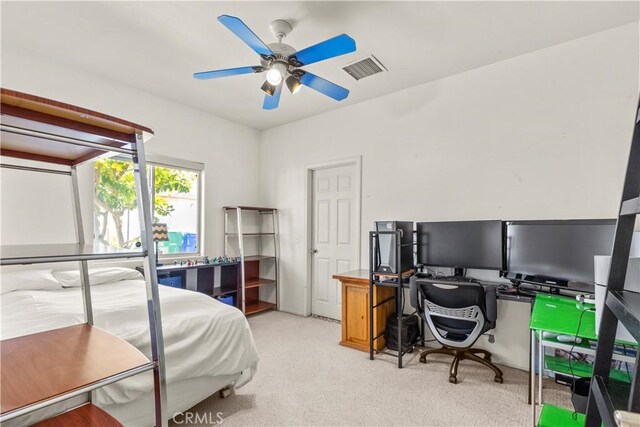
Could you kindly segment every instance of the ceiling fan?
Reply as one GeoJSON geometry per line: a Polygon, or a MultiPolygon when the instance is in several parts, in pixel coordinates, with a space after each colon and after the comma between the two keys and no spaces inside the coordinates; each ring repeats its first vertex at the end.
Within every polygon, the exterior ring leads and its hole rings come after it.
{"type": "Polygon", "coordinates": [[[194,73],[194,78],[202,80],[242,74],[266,72],[266,80],[261,88],[266,93],[262,109],[274,109],[278,107],[282,86],[286,84],[291,93],[296,93],[302,85],[309,87],[338,101],[345,99],[350,94],[348,90],[340,86],[300,68],[304,66],[352,52],[356,50],[355,41],[346,34],[342,34],[296,52],[290,45],[282,43],[282,39],[288,35],[292,29],[291,25],[286,21],[280,20],[273,21],[270,26],[271,31],[277,37],[278,42],[267,45],[237,17],[222,15],[217,19],[256,52],[260,57],[261,65],[224,69],[194,73]]]}

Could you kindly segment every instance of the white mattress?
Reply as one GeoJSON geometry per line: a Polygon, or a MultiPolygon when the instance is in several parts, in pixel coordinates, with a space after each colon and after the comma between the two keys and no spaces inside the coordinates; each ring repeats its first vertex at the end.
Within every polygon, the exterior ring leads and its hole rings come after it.
{"type": "MultiPolygon", "coordinates": [[[[172,401],[172,384],[185,383],[196,379],[203,384],[214,377],[220,377],[238,386],[250,380],[254,373],[259,359],[251,331],[244,315],[238,310],[199,293],[160,286],[160,296],[165,347],[166,369],[170,410],[174,412],[185,410],[216,391],[200,388],[186,389],[194,395],[181,399],[184,405],[174,405],[172,401]]],[[[0,338],[5,339],[80,323],[84,321],[81,292],[79,287],[52,291],[17,291],[2,295],[0,338]]],[[[95,325],[102,328],[131,343],[150,358],[150,342],[146,304],[145,282],[138,280],[128,280],[105,285],[93,286],[91,290],[95,325]]],[[[140,425],[126,422],[130,420],[141,420],[144,414],[133,412],[150,410],[149,414],[153,414],[153,408],[130,405],[134,401],[148,399],[153,390],[151,374],[145,373],[96,390],[94,402],[105,409],[118,408],[118,418],[126,425],[140,425]],[[140,409],[120,410],[127,407],[140,409]]]]}

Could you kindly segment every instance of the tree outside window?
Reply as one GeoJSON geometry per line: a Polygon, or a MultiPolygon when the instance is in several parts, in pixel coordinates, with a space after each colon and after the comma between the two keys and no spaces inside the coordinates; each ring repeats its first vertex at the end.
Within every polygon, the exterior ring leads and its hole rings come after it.
{"type": "MultiPolygon", "coordinates": [[[[198,196],[199,172],[172,167],[148,164],[149,185],[152,189],[153,221],[167,223],[169,231],[169,242],[159,242],[160,254],[199,253],[197,235],[199,227],[198,196]]],[[[103,244],[119,248],[133,248],[140,239],[140,233],[137,206],[137,199],[132,162],[118,159],[103,159],[95,162],[94,171],[95,188],[94,199],[94,219],[96,239],[103,244]]]]}

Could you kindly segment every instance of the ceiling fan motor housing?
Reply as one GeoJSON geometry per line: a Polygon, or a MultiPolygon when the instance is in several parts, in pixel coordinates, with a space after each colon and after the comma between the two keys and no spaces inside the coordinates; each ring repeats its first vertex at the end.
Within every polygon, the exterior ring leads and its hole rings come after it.
{"type": "Polygon", "coordinates": [[[296,53],[296,49],[289,45],[284,43],[269,43],[268,46],[274,54],[276,60],[286,61],[289,56],[296,53]]]}
{"type": "MultiPolygon", "coordinates": [[[[293,73],[294,69],[289,58],[291,55],[295,54],[296,50],[291,46],[287,44],[283,43],[272,43],[268,45],[274,54],[272,57],[266,58],[261,58],[261,63],[264,68],[271,68],[271,66],[277,63],[281,63],[289,74],[293,73]]],[[[284,74],[283,77],[287,77],[284,74]]]]}
{"type": "Polygon", "coordinates": [[[278,38],[278,42],[268,44],[268,46],[274,54],[272,58],[263,58],[261,62],[264,67],[269,67],[269,66],[279,62],[285,65],[287,70],[289,71],[289,57],[295,53],[296,49],[289,45],[281,42],[286,36],[291,32],[292,28],[291,24],[284,20],[273,20],[269,27],[274,36],[278,38]]]}

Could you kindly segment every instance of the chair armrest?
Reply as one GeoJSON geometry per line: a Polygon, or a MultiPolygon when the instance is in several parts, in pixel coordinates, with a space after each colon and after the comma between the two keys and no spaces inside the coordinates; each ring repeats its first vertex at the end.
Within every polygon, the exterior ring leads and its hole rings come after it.
{"type": "Polygon", "coordinates": [[[419,314],[420,313],[422,312],[419,302],[418,294],[418,290],[417,277],[415,276],[411,276],[410,279],[410,302],[411,306],[417,310],[419,314]]]}
{"type": "Polygon", "coordinates": [[[487,319],[488,323],[490,323],[494,328],[497,318],[497,286],[485,286],[485,304],[487,319]]]}

